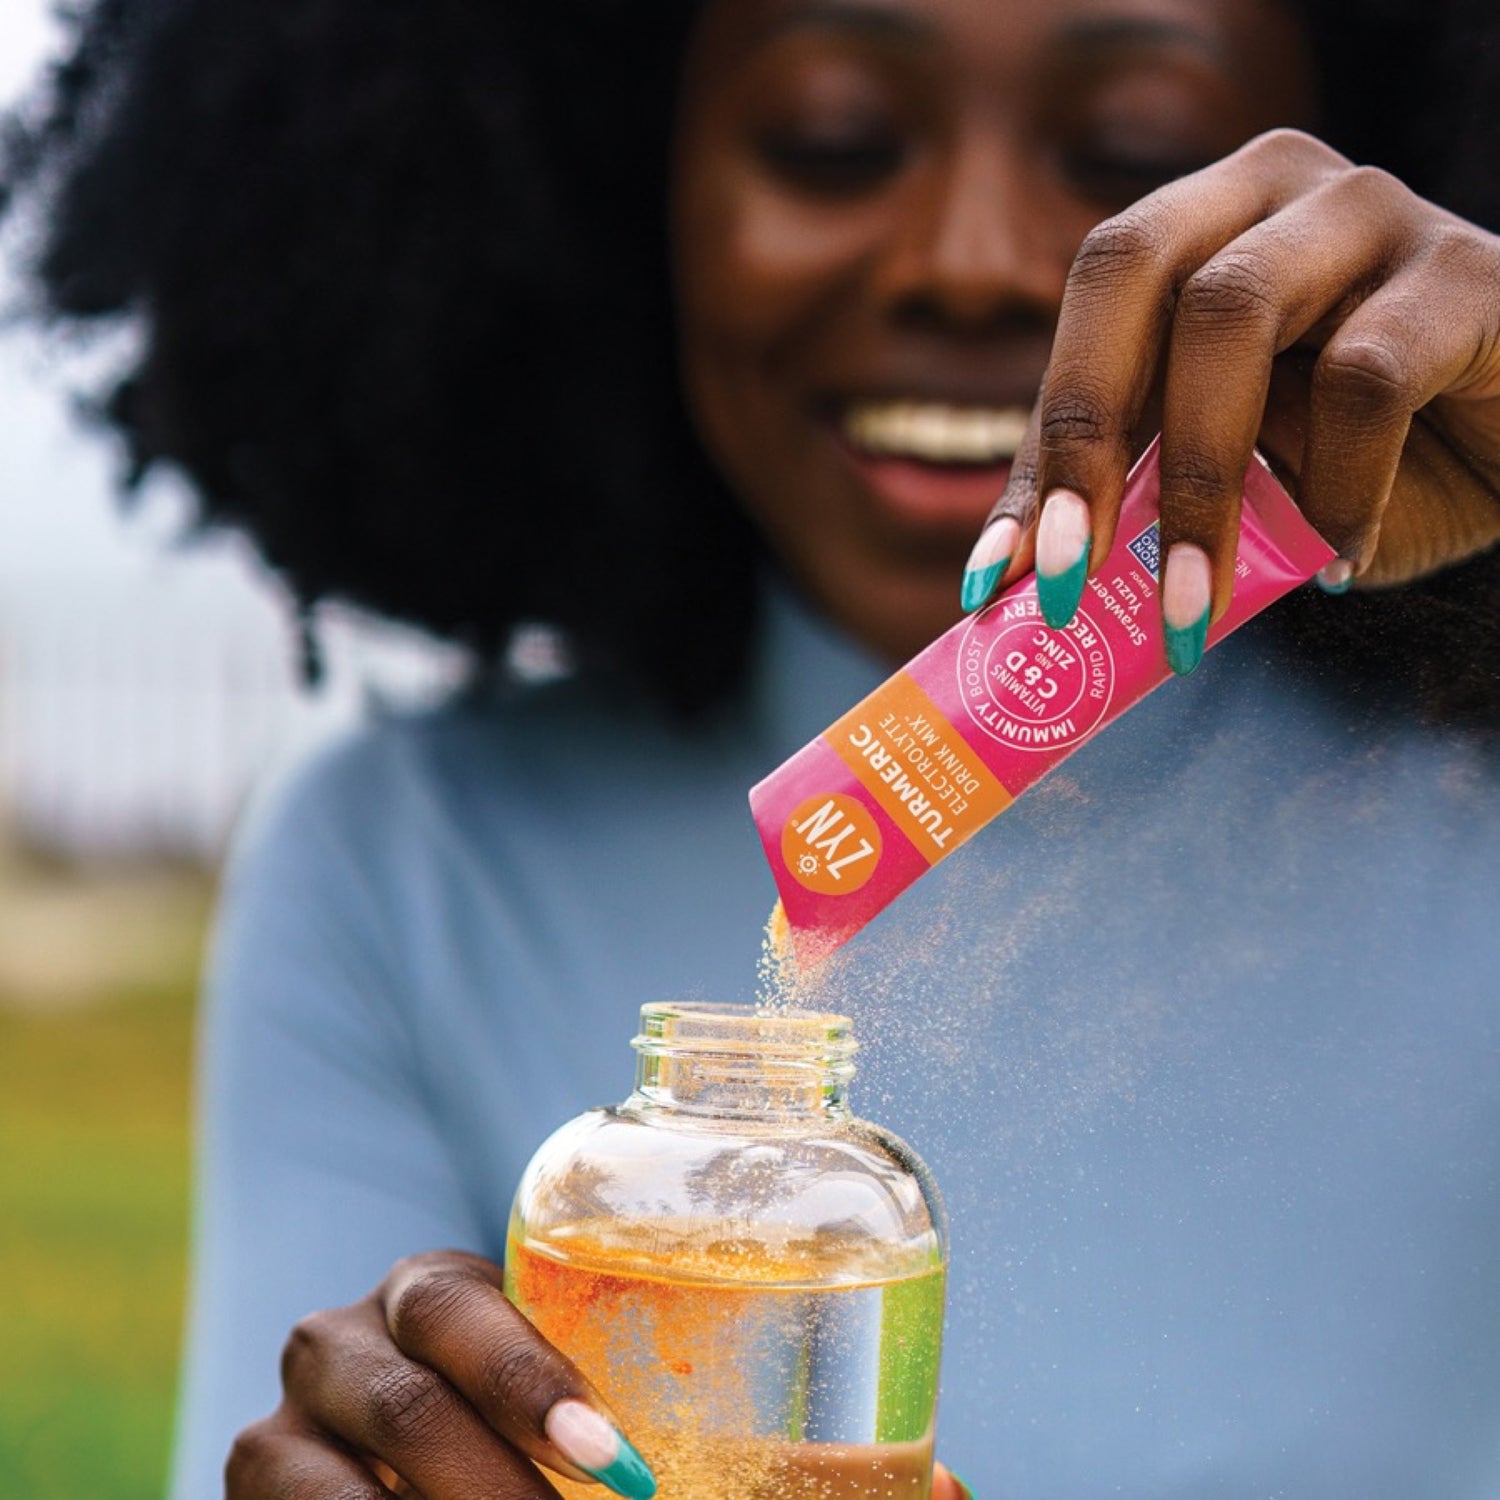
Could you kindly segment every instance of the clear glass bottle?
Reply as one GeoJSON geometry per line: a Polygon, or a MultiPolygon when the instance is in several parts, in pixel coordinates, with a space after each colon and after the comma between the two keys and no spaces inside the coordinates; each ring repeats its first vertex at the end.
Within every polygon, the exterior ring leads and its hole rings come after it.
{"type": "MultiPolygon", "coordinates": [[[[929,1497],[947,1251],[946,1223],[928,1170],[899,1138],[850,1114],[847,1093],[855,1044],[846,1018],[805,1012],[763,1013],[746,1006],[663,1003],[643,1007],[635,1092],[618,1107],[590,1111],[562,1127],[537,1151],[518,1189],[509,1224],[506,1291],[543,1333],[575,1360],[610,1402],[657,1477],[659,1500],[836,1500],[840,1497],[929,1497]]],[[[597,1498],[599,1488],[554,1480],[563,1495],[597,1498]]]]}

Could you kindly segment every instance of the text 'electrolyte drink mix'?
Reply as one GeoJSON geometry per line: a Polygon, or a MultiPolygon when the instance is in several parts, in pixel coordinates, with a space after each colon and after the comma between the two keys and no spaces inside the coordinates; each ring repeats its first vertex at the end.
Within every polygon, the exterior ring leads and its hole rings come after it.
{"type": "MultiPolygon", "coordinates": [[[[1127,479],[1115,541],[1102,567],[1089,579],[1073,623],[1055,631],[1041,617],[1034,576],[1019,581],[987,608],[961,621],[753,789],[750,806],[778,887],[798,965],[815,964],[848,939],[935,863],[949,855],[1057,764],[1168,678],[1159,605],[1158,440],[1142,456],[1127,479]]],[[[1233,600],[1206,638],[1210,648],[1337,556],[1309,524],[1258,455],[1246,475],[1233,600]]]]}

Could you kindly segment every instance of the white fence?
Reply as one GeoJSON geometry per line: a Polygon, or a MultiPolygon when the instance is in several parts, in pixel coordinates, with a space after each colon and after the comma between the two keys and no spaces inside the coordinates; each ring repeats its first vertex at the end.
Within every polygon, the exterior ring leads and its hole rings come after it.
{"type": "Polygon", "coordinates": [[[296,681],[296,641],[283,611],[256,591],[225,586],[223,578],[174,571],[168,559],[152,580],[41,579],[0,582],[0,808],[23,841],[67,857],[89,859],[162,855],[212,861],[218,855],[249,790],[274,763],[357,716],[367,690],[410,701],[440,691],[460,671],[456,658],[404,633],[377,632],[343,615],[323,622],[329,683],[311,696],[296,681]]]}

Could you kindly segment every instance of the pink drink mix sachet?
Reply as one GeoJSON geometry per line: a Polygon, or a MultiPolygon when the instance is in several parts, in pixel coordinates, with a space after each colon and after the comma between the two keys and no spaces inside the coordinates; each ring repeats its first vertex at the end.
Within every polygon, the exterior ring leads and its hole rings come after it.
{"type": "MultiPolygon", "coordinates": [[[[1032,575],[1019,581],[987,607],[953,627],[752,790],[750,806],[783,903],[796,960],[803,968],[822,961],[935,864],[952,853],[1040,778],[1168,678],[1159,605],[1158,439],[1136,463],[1127,479],[1115,541],[1105,562],[1088,581],[1074,622],[1056,631],[1042,619],[1032,575]]],[[[1257,453],[1246,476],[1232,603],[1207,636],[1208,648],[1308,578],[1337,555],[1309,525],[1257,453]]]]}

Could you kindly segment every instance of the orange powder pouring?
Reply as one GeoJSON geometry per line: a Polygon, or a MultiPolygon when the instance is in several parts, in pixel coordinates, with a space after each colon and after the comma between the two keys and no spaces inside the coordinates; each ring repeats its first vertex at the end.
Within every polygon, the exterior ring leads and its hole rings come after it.
{"type": "Polygon", "coordinates": [[[792,944],[791,927],[783,904],[779,899],[773,907],[766,923],[756,977],[756,996],[758,1009],[773,1014],[808,1007],[810,977],[799,967],[792,944]]]}

